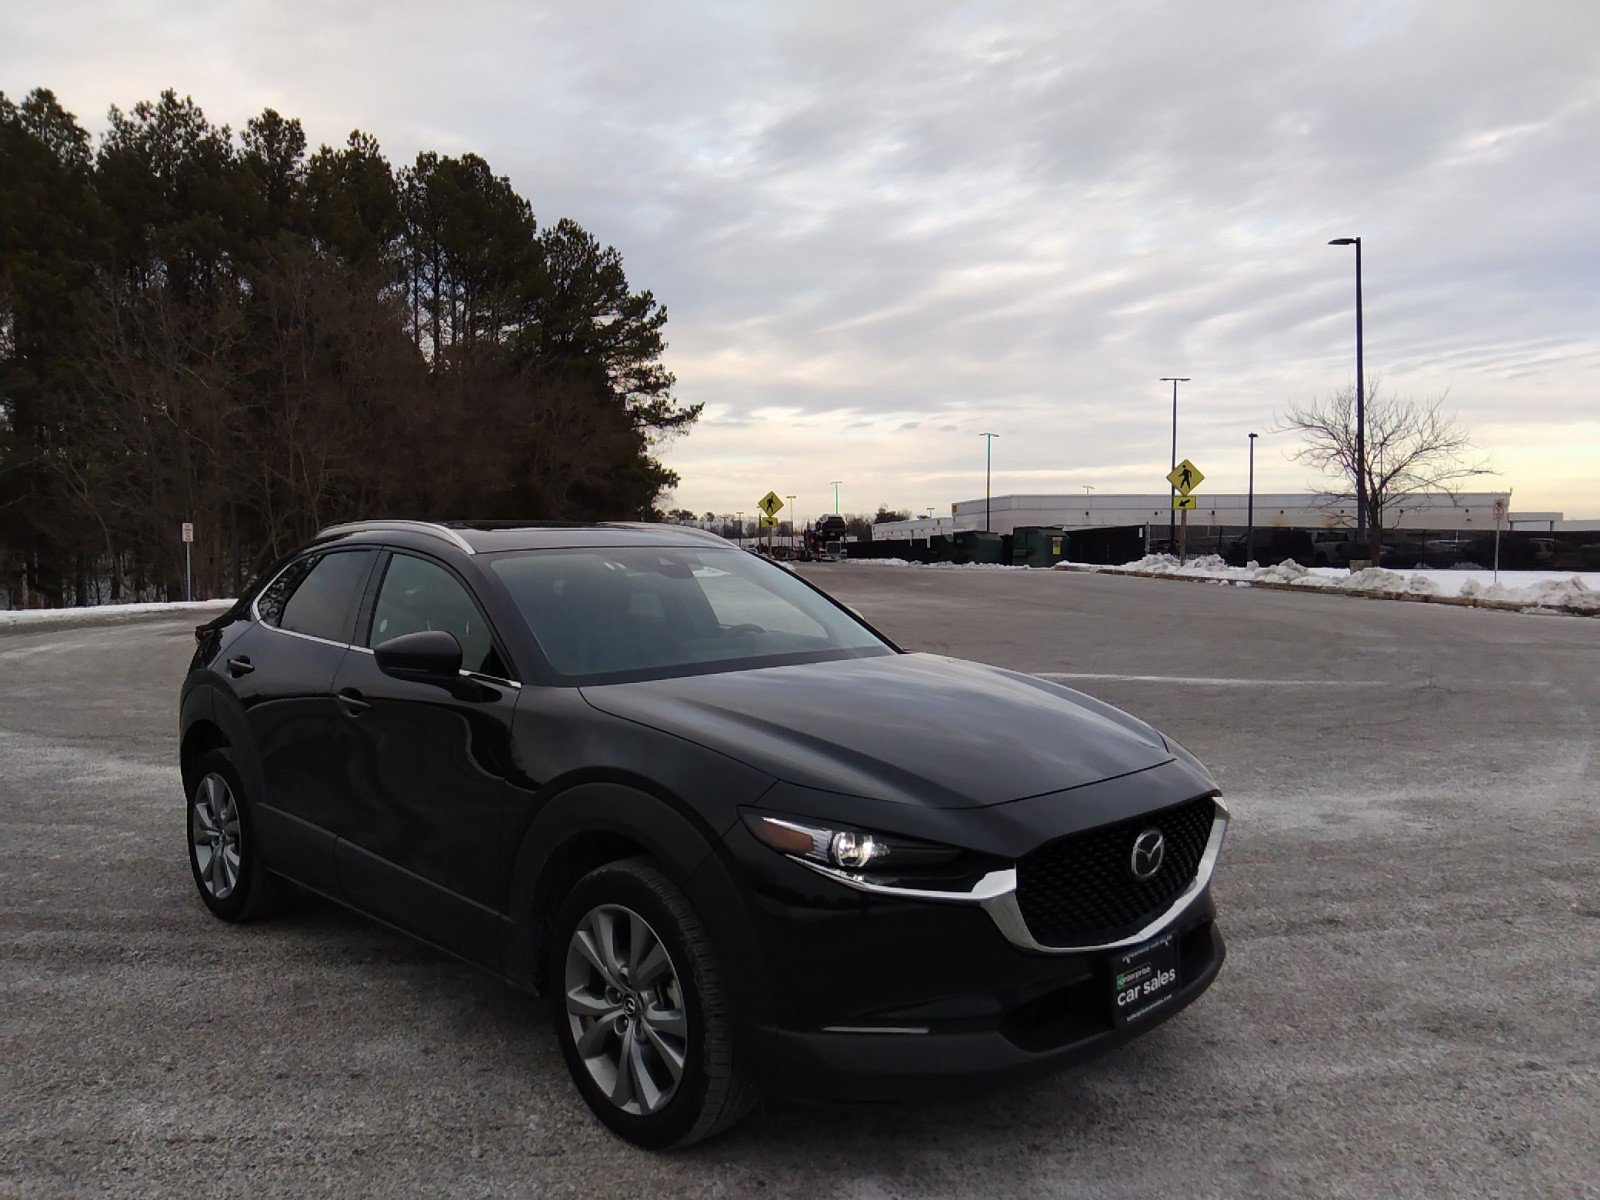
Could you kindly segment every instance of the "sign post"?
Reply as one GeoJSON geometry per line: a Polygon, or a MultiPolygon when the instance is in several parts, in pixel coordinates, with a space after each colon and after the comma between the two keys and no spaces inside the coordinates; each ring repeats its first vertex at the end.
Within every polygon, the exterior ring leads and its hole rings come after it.
{"type": "Polygon", "coordinates": [[[756,503],[761,514],[760,527],[769,531],[767,536],[768,554],[771,555],[774,534],[777,524],[776,514],[783,509],[784,505],[783,501],[774,491],[770,491],[756,503]]]}
{"type": "Polygon", "coordinates": [[[1501,533],[1502,521],[1507,514],[1508,502],[1508,497],[1498,497],[1494,503],[1495,528],[1494,545],[1494,560],[1493,564],[1494,576],[1494,582],[1498,583],[1501,533]]]}
{"type": "Polygon", "coordinates": [[[192,601],[192,544],[194,540],[194,523],[184,521],[181,525],[181,536],[185,549],[185,601],[192,601]]]}
{"type": "Polygon", "coordinates": [[[1186,458],[1175,466],[1167,477],[1176,493],[1173,499],[1173,508],[1182,512],[1179,529],[1179,553],[1180,565],[1186,564],[1188,512],[1198,508],[1198,497],[1190,493],[1206,478],[1198,467],[1186,458]]]}

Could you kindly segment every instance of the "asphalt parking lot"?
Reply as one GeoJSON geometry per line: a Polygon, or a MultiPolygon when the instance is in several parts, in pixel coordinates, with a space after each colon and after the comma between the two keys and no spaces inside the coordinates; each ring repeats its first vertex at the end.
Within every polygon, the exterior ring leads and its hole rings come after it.
{"type": "Polygon", "coordinates": [[[1600,1195],[1600,622],[1067,573],[918,569],[842,564],[805,570],[903,645],[1048,675],[1133,711],[1177,736],[1218,774],[1235,818],[1215,889],[1231,958],[1208,996],[1156,1032],[1087,1067],[1014,1091],[900,1107],[814,1108],[769,1103],[728,1136],[674,1157],[651,1156],[616,1141],[591,1119],[572,1089],[540,1008],[492,979],[323,901],[263,926],[228,928],[204,914],[185,863],[173,708],[194,618],[0,635],[0,1004],[0,1195],[120,1194],[892,1197],[899,1196],[1600,1195]]]}

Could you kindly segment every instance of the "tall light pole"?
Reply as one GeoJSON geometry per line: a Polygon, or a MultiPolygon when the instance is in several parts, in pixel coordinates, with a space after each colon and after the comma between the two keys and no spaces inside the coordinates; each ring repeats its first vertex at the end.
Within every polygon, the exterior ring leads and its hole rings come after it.
{"type": "Polygon", "coordinates": [[[1247,530],[1246,561],[1247,565],[1254,560],[1254,531],[1253,508],[1254,448],[1258,434],[1251,431],[1248,435],[1249,441],[1249,479],[1247,503],[1247,530]]]}
{"type": "MultiPolygon", "coordinates": [[[[1170,470],[1176,470],[1176,452],[1178,383],[1191,381],[1191,377],[1161,377],[1159,381],[1172,382],[1172,429],[1170,470]]],[[[1177,540],[1175,507],[1169,517],[1169,552],[1173,551],[1177,540]]],[[[1172,484],[1171,491],[1172,498],[1176,497],[1176,487],[1172,484]]]]}
{"type": "Polygon", "coordinates": [[[1356,366],[1356,449],[1357,477],[1356,481],[1357,535],[1355,540],[1358,553],[1365,559],[1367,548],[1367,466],[1365,456],[1363,312],[1362,283],[1362,239],[1358,236],[1332,239],[1328,244],[1338,246],[1351,245],[1355,246],[1356,366]]]}
{"type": "Polygon", "coordinates": [[[839,486],[843,481],[838,480],[830,481],[835,491],[835,515],[839,515],[839,486]]]}
{"type": "Polygon", "coordinates": [[[797,547],[795,516],[796,517],[794,502],[796,498],[794,494],[787,494],[786,498],[789,503],[790,513],[791,513],[789,521],[791,528],[790,543],[792,551],[797,547]]]}
{"type": "Polygon", "coordinates": [[[985,532],[992,532],[991,511],[992,446],[992,441],[1000,435],[986,432],[979,435],[986,439],[986,480],[985,503],[985,532]]]}
{"type": "Polygon", "coordinates": [[[738,543],[741,548],[745,528],[742,510],[737,513],[738,525],[738,533],[737,531],[738,543]]]}

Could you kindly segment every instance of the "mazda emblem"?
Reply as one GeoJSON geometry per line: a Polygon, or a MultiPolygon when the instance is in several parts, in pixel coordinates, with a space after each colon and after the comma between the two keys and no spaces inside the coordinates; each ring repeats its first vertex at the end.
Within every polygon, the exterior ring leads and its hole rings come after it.
{"type": "Polygon", "coordinates": [[[1159,829],[1151,828],[1140,833],[1134,840],[1130,863],[1130,869],[1135,880],[1148,881],[1158,872],[1163,862],[1165,849],[1164,835],[1159,829]]]}

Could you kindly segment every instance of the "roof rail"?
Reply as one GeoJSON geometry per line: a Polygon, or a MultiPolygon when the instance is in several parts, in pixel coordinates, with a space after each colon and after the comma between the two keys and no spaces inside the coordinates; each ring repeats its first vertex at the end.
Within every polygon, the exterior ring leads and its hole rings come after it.
{"type": "Polygon", "coordinates": [[[457,548],[470,555],[475,553],[474,548],[459,532],[439,523],[413,520],[364,520],[335,525],[321,530],[316,536],[317,540],[339,535],[374,532],[408,532],[434,536],[449,542],[457,548]]]}
{"type": "Polygon", "coordinates": [[[727,540],[717,533],[694,526],[680,525],[669,522],[652,522],[609,521],[602,523],[609,528],[622,528],[656,532],[668,531],[695,536],[718,543],[723,543],[727,540]]]}

